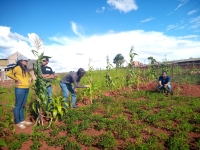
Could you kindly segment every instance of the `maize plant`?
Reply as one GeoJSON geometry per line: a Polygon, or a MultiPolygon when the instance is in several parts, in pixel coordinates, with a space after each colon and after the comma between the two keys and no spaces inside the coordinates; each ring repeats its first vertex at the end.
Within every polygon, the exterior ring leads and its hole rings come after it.
{"type": "Polygon", "coordinates": [[[35,102],[34,100],[31,107],[33,111],[37,116],[37,120],[36,123],[43,125],[43,120],[45,112],[46,111],[48,98],[47,93],[47,83],[46,83],[44,78],[42,78],[42,74],[41,67],[42,58],[44,57],[44,53],[38,54],[38,50],[32,50],[32,53],[37,57],[37,61],[36,64],[33,65],[34,72],[36,79],[34,82],[34,85],[32,87],[35,92],[36,98],[35,102]]]}
{"type": "Polygon", "coordinates": [[[59,116],[61,120],[62,119],[65,112],[66,113],[68,111],[66,107],[68,107],[68,104],[63,97],[59,96],[58,96],[54,98],[52,98],[52,101],[47,105],[49,105],[48,108],[50,108],[51,112],[50,116],[49,116],[51,119],[52,122],[52,119],[55,120],[59,119],[58,118],[59,116]]]}
{"type": "Polygon", "coordinates": [[[59,97],[55,99],[51,100],[53,101],[48,105],[48,99],[52,99],[51,97],[48,97],[47,92],[47,87],[51,84],[50,82],[46,82],[46,80],[42,77],[41,64],[43,58],[46,57],[51,58],[47,56],[44,56],[44,52],[40,54],[39,55],[39,50],[42,46],[43,43],[42,42],[38,36],[36,36],[33,42],[34,46],[36,49],[37,50],[32,50],[32,52],[37,58],[37,60],[36,64],[33,64],[34,73],[36,78],[32,87],[35,92],[36,98],[37,99],[33,101],[31,105],[32,112],[34,113],[37,118],[36,123],[43,125],[43,122],[44,118],[48,118],[51,120],[49,126],[51,123],[53,118],[54,120],[58,114],[62,116],[63,112],[65,112],[64,106],[60,103],[58,103],[58,99],[60,100],[60,98],[59,97]]]}
{"type": "Polygon", "coordinates": [[[112,64],[110,64],[108,56],[107,57],[107,64],[106,69],[107,67],[107,72],[105,76],[104,76],[106,79],[106,83],[107,87],[111,90],[112,89],[116,86],[114,80],[113,82],[112,78],[110,74],[110,70],[113,68],[112,64]]]}
{"type": "Polygon", "coordinates": [[[107,87],[111,88],[112,90],[115,86],[114,80],[113,82],[111,75],[110,74],[110,73],[106,73],[105,77],[106,79],[106,83],[107,87]]]}
{"type": "Polygon", "coordinates": [[[128,64],[128,69],[126,78],[126,82],[127,86],[129,86],[130,87],[133,83],[134,85],[135,81],[136,73],[134,71],[134,66],[133,65],[134,61],[133,61],[135,56],[139,54],[133,52],[134,50],[134,49],[132,46],[131,49],[129,53],[130,61],[128,64]]]}
{"type": "Polygon", "coordinates": [[[149,62],[150,60],[150,68],[149,66],[147,76],[148,80],[155,80],[157,78],[156,73],[156,68],[155,64],[157,63],[156,59],[154,59],[154,58],[150,56],[151,57],[148,57],[149,62]]]}
{"type": "Polygon", "coordinates": [[[86,88],[83,93],[84,97],[89,96],[90,104],[94,103],[93,102],[94,97],[96,92],[97,92],[98,88],[96,85],[94,85],[92,78],[92,74],[91,73],[93,69],[91,66],[90,68],[86,75],[88,79],[87,85],[89,85],[89,88],[86,88]]]}

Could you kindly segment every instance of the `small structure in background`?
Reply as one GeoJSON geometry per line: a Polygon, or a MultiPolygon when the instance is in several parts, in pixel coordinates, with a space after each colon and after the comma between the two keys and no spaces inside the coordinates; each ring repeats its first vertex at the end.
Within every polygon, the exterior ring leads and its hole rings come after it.
{"type": "Polygon", "coordinates": [[[138,61],[134,61],[132,65],[136,67],[144,65],[138,61]]]}
{"type": "MultiPolygon", "coordinates": [[[[9,80],[11,79],[6,76],[6,72],[13,68],[15,65],[17,61],[17,57],[23,54],[20,54],[22,53],[16,52],[10,55],[6,58],[4,59],[0,59],[0,82],[3,82],[9,80]]],[[[30,59],[28,63],[28,66],[27,67],[29,71],[33,78],[34,80],[35,78],[33,68],[33,64],[36,63],[36,60],[32,59],[30,59]]]]}

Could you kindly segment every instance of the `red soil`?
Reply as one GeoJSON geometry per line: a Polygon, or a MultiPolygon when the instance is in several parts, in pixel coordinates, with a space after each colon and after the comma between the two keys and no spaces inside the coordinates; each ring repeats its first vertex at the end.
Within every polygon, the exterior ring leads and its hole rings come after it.
{"type": "MultiPolygon", "coordinates": [[[[180,87],[180,93],[178,94],[183,95],[192,96],[196,97],[200,97],[200,85],[190,85],[185,83],[183,84],[179,84],[175,82],[170,85],[172,85],[172,89],[173,93],[177,92],[180,87]]],[[[150,83],[142,84],[140,85],[139,89],[142,90],[156,90],[157,86],[157,83],[148,82],[150,83]]]]}
{"type": "Polygon", "coordinates": [[[103,130],[98,131],[92,128],[90,128],[86,130],[83,132],[85,135],[96,136],[98,136],[102,134],[105,134],[106,132],[107,131],[103,130]]]}
{"type": "MultiPolygon", "coordinates": [[[[172,89],[173,93],[177,92],[179,88],[180,90],[179,94],[182,95],[192,96],[196,97],[200,97],[200,85],[192,85],[184,84],[172,83],[172,89]]],[[[139,86],[139,90],[156,90],[157,84],[152,82],[148,82],[150,83],[142,84],[139,86]]],[[[113,97],[120,96],[122,91],[130,91],[130,89],[128,88],[124,88],[120,91],[108,92],[104,93],[104,96],[111,96],[113,97]]],[[[87,135],[95,135],[97,136],[105,133],[105,130],[97,131],[94,129],[87,129],[87,130],[83,132],[87,135]]],[[[33,125],[28,127],[27,128],[22,130],[15,126],[15,130],[17,134],[21,133],[22,132],[27,134],[31,134],[33,127],[33,125]]],[[[40,149],[58,150],[62,148],[60,147],[56,147],[49,146],[44,142],[43,141],[42,146],[40,149]]],[[[22,149],[30,149],[30,146],[33,142],[29,140],[29,141],[23,143],[21,150],[22,149]]],[[[0,86],[12,87],[13,83],[14,82],[8,81],[7,81],[2,84],[0,81],[0,86]]],[[[153,130],[157,132],[160,132],[166,134],[170,134],[166,131],[161,129],[157,129],[153,127],[152,128],[153,130]]],[[[194,133],[190,133],[190,135],[188,136],[192,137],[192,139],[196,138],[200,138],[199,135],[199,134],[194,133]]],[[[103,110],[99,109],[93,114],[95,115],[99,114],[103,115],[104,114],[103,110]]],[[[126,142],[136,142],[136,140],[132,138],[130,138],[126,140],[128,141],[126,142]]],[[[77,105],[81,107],[85,106],[85,104],[84,103],[80,101],[77,105]]],[[[129,118],[131,118],[131,115],[124,112],[125,116],[129,118]]],[[[81,144],[82,148],[82,150],[87,149],[89,148],[81,144]]],[[[149,135],[146,135],[144,132],[143,139],[148,138],[149,135]]],[[[119,140],[119,145],[123,145],[123,141],[119,140]]],[[[155,113],[160,110],[158,109],[152,111],[152,113],[155,113]]],[[[133,87],[132,91],[136,90],[136,87],[133,87]]],[[[141,98],[137,100],[144,100],[144,98],[141,98]]],[[[8,149],[4,147],[3,150],[7,150],[8,149]]],[[[70,140],[75,141],[75,137],[73,140],[73,138],[70,140]]],[[[66,135],[66,133],[61,134],[64,135],[66,135]]]]}

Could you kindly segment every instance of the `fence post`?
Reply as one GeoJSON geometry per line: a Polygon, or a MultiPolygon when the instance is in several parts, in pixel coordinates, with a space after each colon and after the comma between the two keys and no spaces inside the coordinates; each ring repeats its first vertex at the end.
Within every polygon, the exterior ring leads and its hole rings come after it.
{"type": "Polygon", "coordinates": [[[1,70],[1,82],[4,82],[5,78],[4,79],[5,73],[5,71],[3,70],[1,70]]]}

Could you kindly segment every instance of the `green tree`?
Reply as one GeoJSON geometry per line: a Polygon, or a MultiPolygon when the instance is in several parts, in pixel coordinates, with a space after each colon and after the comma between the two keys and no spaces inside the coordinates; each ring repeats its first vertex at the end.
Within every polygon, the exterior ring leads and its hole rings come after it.
{"type": "Polygon", "coordinates": [[[122,54],[117,54],[113,60],[113,63],[116,64],[116,68],[121,68],[124,62],[125,62],[124,57],[122,54]]]}

